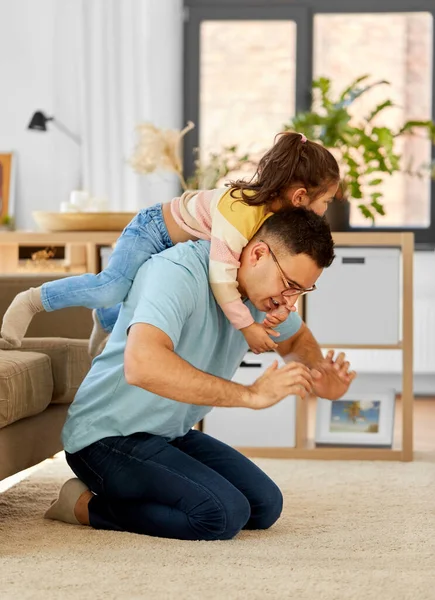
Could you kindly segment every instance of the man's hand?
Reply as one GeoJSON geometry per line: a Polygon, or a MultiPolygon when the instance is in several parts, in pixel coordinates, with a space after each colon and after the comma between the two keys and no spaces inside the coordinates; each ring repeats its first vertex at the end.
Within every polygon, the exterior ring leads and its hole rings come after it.
{"type": "Polygon", "coordinates": [[[254,354],[259,354],[270,350],[274,350],[277,348],[277,344],[269,337],[271,335],[279,338],[279,333],[270,328],[265,328],[262,324],[254,323],[253,324],[240,330],[243,334],[250,348],[254,354]]]}
{"type": "Polygon", "coordinates": [[[278,368],[278,362],[274,360],[274,363],[248,388],[251,393],[251,397],[247,407],[254,409],[263,409],[274,405],[289,395],[297,395],[303,398],[312,391],[313,379],[310,369],[300,363],[292,362],[278,368]]]}
{"type": "Polygon", "coordinates": [[[316,396],[330,400],[334,400],[338,399],[346,393],[351,383],[356,378],[356,373],[349,370],[350,363],[346,360],[343,352],[339,353],[334,361],[334,350],[329,350],[325,358],[314,366],[311,372],[313,380],[313,391],[316,396]]]}

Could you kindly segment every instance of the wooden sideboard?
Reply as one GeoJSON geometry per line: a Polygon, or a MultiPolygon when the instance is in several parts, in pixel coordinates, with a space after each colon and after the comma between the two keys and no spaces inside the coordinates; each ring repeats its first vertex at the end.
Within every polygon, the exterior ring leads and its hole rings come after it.
{"type": "Polygon", "coordinates": [[[20,231],[0,231],[0,274],[28,273],[55,272],[78,274],[88,272],[98,273],[99,267],[99,248],[103,246],[112,246],[118,238],[121,232],[114,231],[102,232],[82,231],[50,232],[20,231]],[[20,248],[25,246],[43,250],[52,247],[65,247],[65,256],[61,261],[55,260],[25,260],[20,260],[19,254],[20,248]]]}

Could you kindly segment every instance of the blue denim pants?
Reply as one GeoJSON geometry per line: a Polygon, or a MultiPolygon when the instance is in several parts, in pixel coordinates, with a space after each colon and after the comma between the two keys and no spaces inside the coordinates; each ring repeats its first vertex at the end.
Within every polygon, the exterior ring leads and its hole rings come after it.
{"type": "Polygon", "coordinates": [[[98,274],[83,274],[45,283],[42,285],[41,298],[43,306],[46,311],[51,311],[72,306],[83,306],[88,308],[107,309],[98,311],[98,317],[104,329],[110,333],[119,313],[119,303],[123,301],[127,295],[139,267],[153,255],[161,252],[172,245],[162,216],[162,205],[158,204],[152,207],[141,210],[124,230],[117,242],[106,269],[98,274]]]}
{"type": "Polygon", "coordinates": [[[107,437],[73,454],[66,453],[67,462],[76,475],[96,494],[89,503],[90,524],[93,528],[126,531],[153,536],[188,540],[227,540],[233,538],[242,529],[266,529],[275,523],[281,514],[283,502],[282,494],[276,484],[250,460],[229,446],[197,430],[190,430],[186,435],[169,442],[165,438],[145,433],[138,433],[124,437],[107,437]]]}

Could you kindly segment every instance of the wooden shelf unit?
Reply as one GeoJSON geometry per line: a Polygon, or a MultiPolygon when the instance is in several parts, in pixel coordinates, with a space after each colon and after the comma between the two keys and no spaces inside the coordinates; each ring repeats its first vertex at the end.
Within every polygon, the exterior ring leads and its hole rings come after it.
{"type": "MultiPolygon", "coordinates": [[[[414,237],[413,233],[382,233],[378,232],[368,233],[349,233],[333,233],[334,241],[337,247],[395,247],[401,249],[402,261],[402,338],[398,344],[378,345],[341,344],[333,342],[329,344],[320,344],[323,349],[343,349],[349,348],[362,349],[397,349],[402,351],[402,400],[401,405],[402,417],[401,448],[382,449],[378,448],[332,447],[315,447],[313,440],[308,439],[308,426],[307,403],[298,397],[296,408],[296,444],[294,448],[272,447],[236,447],[240,451],[250,457],[314,459],[323,460],[395,460],[408,462],[413,460],[413,294],[413,263],[414,237]]],[[[303,296],[298,310],[303,318],[305,305],[303,296]]]]}
{"type": "MultiPolygon", "coordinates": [[[[398,349],[402,350],[402,437],[402,449],[349,448],[339,447],[317,448],[308,438],[307,406],[301,399],[297,399],[296,418],[296,446],[292,448],[252,448],[242,447],[237,449],[250,457],[291,458],[337,460],[392,460],[411,461],[413,457],[413,261],[414,237],[412,233],[362,233],[333,233],[336,246],[353,247],[399,247],[402,253],[402,340],[396,345],[366,345],[321,344],[325,348],[398,349]]],[[[0,232],[0,274],[17,273],[20,246],[63,246],[71,266],[77,265],[84,266],[86,272],[98,272],[99,259],[98,250],[100,246],[110,246],[116,241],[121,232],[65,232],[49,233],[28,231],[0,232]],[[84,265],[79,263],[84,260],[84,265]]],[[[304,316],[304,298],[301,299],[300,313],[304,316]]]]}

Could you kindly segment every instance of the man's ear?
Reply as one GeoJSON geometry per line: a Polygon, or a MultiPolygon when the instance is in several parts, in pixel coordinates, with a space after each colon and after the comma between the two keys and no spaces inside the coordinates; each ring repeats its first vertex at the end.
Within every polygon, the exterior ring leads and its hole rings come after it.
{"type": "Polygon", "coordinates": [[[307,190],[302,187],[297,189],[289,194],[289,199],[292,205],[296,207],[307,206],[309,199],[307,194],[307,190]]]}
{"type": "Polygon", "coordinates": [[[259,242],[254,243],[250,250],[250,254],[249,256],[251,265],[254,266],[264,257],[268,254],[268,249],[266,245],[262,242],[258,241],[259,242]]]}

